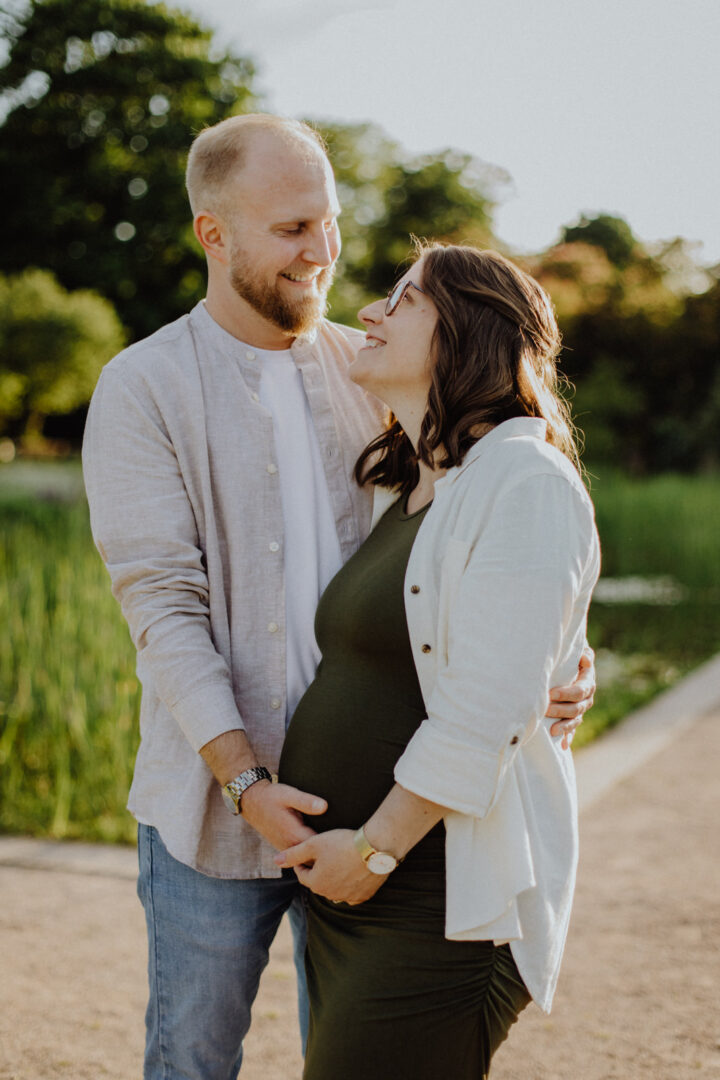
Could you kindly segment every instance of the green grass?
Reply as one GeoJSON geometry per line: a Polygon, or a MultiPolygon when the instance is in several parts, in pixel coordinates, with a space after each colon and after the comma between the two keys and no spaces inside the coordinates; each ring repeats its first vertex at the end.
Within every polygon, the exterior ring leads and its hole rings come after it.
{"type": "MultiPolygon", "coordinates": [[[[78,496],[78,465],[35,468],[18,463],[0,469],[0,616],[5,631],[0,638],[0,831],[108,841],[132,841],[136,826],[124,808],[137,744],[138,685],[134,672],[135,656],[125,625],[109,588],[109,579],[90,538],[86,505],[78,496]]],[[[576,736],[576,746],[586,742],[720,648],[720,561],[717,556],[720,527],[720,478],[663,477],[642,482],[604,473],[592,483],[603,548],[604,576],[670,576],[686,589],[681,602],[670,606],[593,604],[588,635],[598,654],[599,691],[596,704],[576,736]]]]}
{"type": "Polygon", "coordinates": [[[0,645],[0,831],[111,841],[131,841],[135,831],[131,818],[124,809],[137,743],[138,684],[134,672],[134,652],[124,623],[109,588],[109,578],[91,543],[86,505],[80,502],[70,505],[6,496],[0,505],[0,623],[4,629],[0,645]]]}
{"type": "Polygon", "coordinates": [[[603,553],[602,578],[670,578],[680,586],[678,602],[668,605],[640,603],[606,604],[595,601],[591,609],[588,637],[598,654],[598,693],[595,706],[576,735],[575,745],[579,747],[622,718],[630,710],[642,704],[705,659],[720,651],[720,559],[718,553],[720,530],[720,476],[663,476],[642,480],[630,479],[618,473],[602,472],[591,483],[603,553]]]}

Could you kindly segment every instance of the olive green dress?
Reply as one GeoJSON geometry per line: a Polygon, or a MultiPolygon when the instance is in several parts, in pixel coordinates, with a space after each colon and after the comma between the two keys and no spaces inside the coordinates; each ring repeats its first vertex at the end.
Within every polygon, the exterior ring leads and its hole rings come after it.
{"type": "MultiPolygon", "coordinates": [[[[452,942],[444,937],[445,896],[444,827],[441,822],[420,841],[370,900],[360,906],[337,905],[308,892],[308,943],[306,961],[311,1012],[304,1080],[480,1080],[487,1075],[490,1058],[529,999],[508,946],[495,947],[491,942],[452,942]]],[[[403,600],[404,577],[411,548],[427,508],[407,516],[399,501],[392,506],[357,553],[333,579],[321,599],[316,618],[316,635],[323,656],[315,679],[300,702],[290,725],[280,765],[280,780],[328,799],[328,813],[309,822],[317,830],[359,827],[371,816],[392,786],[395,763],[426,714],[411,651],[403,600]]]]}

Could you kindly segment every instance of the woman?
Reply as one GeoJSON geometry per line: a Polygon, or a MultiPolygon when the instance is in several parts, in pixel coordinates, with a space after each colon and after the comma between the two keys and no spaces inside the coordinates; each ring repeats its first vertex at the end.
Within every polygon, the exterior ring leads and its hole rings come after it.
{"type": "Polygon", "coordinates": [[[321,834],[276,857],[279,865],[292,866],[309,890],[307,971],[312,1011],[305,1080],[478,1079],[487,1075],[492,1055],[531,996],[549,1011],[564,945],[575,878],[577,828],[573,762],[543,720],[549,687],[573,676],[584,644],[587,610],[600,563],[591,503],[580,480],[567,411],[555,387],[559,334],[550,302],[536,282],[498,254],[464,247],[426,247],[387,299],[361,310],[368,340],[350,369],[353,380],[389,404],[393,423],[359,458],[357,479],[391,490],[394,501],[363,546],[329,585],[319,606],[315,628],[324,660],[291,722],[280,766],[280,779],[328,799],[321,834]]]}

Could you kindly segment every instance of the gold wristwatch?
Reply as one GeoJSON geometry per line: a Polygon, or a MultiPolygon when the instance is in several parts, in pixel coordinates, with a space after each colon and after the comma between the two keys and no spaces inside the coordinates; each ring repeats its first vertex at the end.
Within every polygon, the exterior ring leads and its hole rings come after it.
{"type": "Polygon", "coordinates": [[[377,875],[385,875],[395,870],[401,861],[388,852],[379,851],[372,846],[365,835],[362,825],[353,835],[353,842],[368,870],[377,875]]]}

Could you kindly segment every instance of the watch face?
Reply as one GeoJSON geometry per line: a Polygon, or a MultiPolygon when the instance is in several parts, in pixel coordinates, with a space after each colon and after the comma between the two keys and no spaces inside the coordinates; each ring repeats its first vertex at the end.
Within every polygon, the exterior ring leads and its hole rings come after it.
{"type": "Polygon", "coordinates": [[[223,786],[221,790],[222,797],[226,807],[232,814],[237,815],[239,814],[239,799],[235,799],[228,789],[228,786],[223,786]]]}
{"type": "Polygon", "coordinates": [[[369,870],[374,873],[380,875],[384,875],[393,871],[398,864],[396,859],[388,853],[382,852],[375,852],[367,859],[366,864],[369,870]]]}

